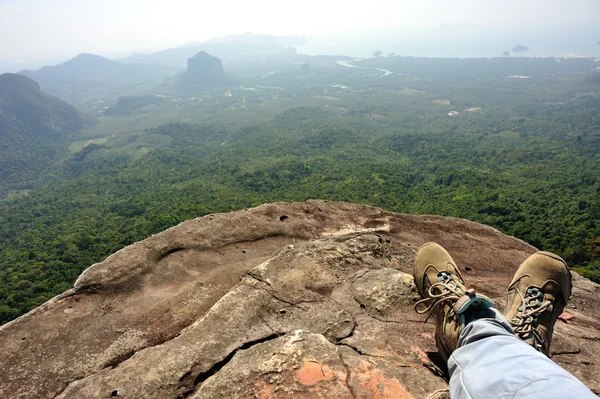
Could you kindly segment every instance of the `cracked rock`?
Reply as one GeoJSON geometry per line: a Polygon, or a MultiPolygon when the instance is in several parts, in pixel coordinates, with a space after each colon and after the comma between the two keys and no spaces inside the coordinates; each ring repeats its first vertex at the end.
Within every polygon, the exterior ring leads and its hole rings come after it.
{"type": "MultiPolygon", "coordinates": [[[[459,265],[472,265],[463,275],[469,284],[486,295],[503,300],[507,286],[519,264],[536,249],[526,243],[479,224],[450,217],[403,215],[365,206],[323,201],[300,203],[278,203],[227,214],[210,215],[185,222],[124,249],[86,270],[71,289],[0,329],[3,353],[0,357],[0,397],[5,398],[255,398],[368,398],[379,397],[424,398],[447,387],[435,346],[434,325],[412,310],[417,296],[411,277],[415,248],[430,240],[444,244],[459,265]]],[[[576,316],[567,323],[557,322],[554,359],[596,392],[600,392],[599,286],[575,274],[572,300],[568,312],[576,316]]]]}
{"type": "Polygon", "coordinates": [[[205,399],[221,397],[259,398],[311,398],[315,397],[340,398],[352,398],[352,393],[346,384],[347,374],[345,366],[335,346],[319,334],[312,334],[301,330],[297,330],[277,339],[258,345],[237,353],[229,363],[205,382],[191,398],[196,399],[205,399]]]}

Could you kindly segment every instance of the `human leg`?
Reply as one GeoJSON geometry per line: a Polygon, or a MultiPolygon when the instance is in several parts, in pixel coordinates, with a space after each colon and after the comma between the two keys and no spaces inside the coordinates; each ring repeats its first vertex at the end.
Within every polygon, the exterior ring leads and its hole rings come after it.
{"type": "Polygon", "coordinates": [[[452,258],[446,250],[437,243],[430,242],[423,245],[419,248],[415,260],[414,277],[416,286],[422,298],[415,306],[415,310],[421,314],[427,313],[429,317],[433,315],[436,321],[436,331],[435,335],[437,347],[442,358],[447,361],[451,353],[456,349],[459,335],[465,323],[464,315],[469,309],[480,308],[488,308],[493,306],[493,302],[488,298],[466,288],[464,280],[452,258]]]}
{"type": "Polygon", "coordinates": [[[547,399],[584,398],[598,398],[583,383],[526,342],[516,337],[508,320],[495,309],[486,309],[490,312],[478,312],[462,331],[457,344],[458,348],[453,352],[448,361],[450,397],[454,399],[463,398],[481,399],[486,398],[542,398],[547,399]]]}
{"type": "Polygon", "coordinates": [[[427,243],[420,248],[415,259],[415,283],[423,299],[415,307],[418,313],[432,312],[436,318],[436,342],[441,356],[449,363],[451,398],[510,398],[514,397],[575,398],[597,397],[584,385],[541,353],[548,354],[554,322],[563,309],[570,294],[570,274],[563,260],[553,254],[541,253],[533,255],[520,266],[509,288],[508,319],[491,307],[491,302],[486,298],[466,288],[465,282],[449,254],[439,244],[427,243]]]}

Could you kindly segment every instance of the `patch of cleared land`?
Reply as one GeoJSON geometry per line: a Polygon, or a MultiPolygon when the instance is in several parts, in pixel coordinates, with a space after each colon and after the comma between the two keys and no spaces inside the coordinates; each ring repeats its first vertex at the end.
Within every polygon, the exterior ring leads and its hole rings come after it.
{"type": "Polygon", "coordinates": [[[72,154],[81,150],[86,146],[90,144],[104,144],[108,139],[108,137],[104,137],[106,138],[102,138],[87,140],[82,140],[73,142],[69,147],[69,150],[72,154]]]}
{"type": "Polygon", "coordinates": [[[406,88],[404,88],[399,91],[399,94],[404,95],[413,95],[426,93],[425,91],[412,89],[406,88]]]}

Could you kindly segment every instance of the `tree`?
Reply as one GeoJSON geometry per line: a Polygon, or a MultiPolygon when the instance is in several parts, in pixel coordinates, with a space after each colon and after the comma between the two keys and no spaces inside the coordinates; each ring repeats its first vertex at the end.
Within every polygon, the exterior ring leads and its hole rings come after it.
{"type": "Polygon", "coordinates": [[[529,49],[528,47],[524,45],[518,44],[519,45],[515,45],[512,50],[513,52],[517,52],[528,51],[529,49]]]}
{"type": "Polygon", "coordinates": [[[374,52],[373,55],[375,57],[381,57],[383,54],[383,52],[379,50],[378,50],[374,52]]]}

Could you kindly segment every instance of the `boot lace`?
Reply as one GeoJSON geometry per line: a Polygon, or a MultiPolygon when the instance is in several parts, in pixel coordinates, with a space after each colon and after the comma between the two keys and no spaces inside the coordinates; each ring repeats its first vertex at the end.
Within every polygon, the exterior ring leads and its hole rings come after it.
{"type": "MultiPolygon", "coordinates": [[[[431,315],[444,308],[445,305],[452,305],[467,293],[456,283],[451,275],[445,272],[438,273],[438,282],[430,286],[428,290],[428,297],[420,300],[415,304],[415,313],[422,314],[428,313],[425,322],[431,317],[431,315]]],[[[454,314],[454,309],[451,313],[454,314]]]]}
{"type": "Polygon", "coordinates": [[[534,346],[537,351],[542,351],[545,343],[545,338],[540,333],[537,328],[539,324],[539,316],[551,305],[551,301],[544,301],[544,292],[538,288],[534,287],[529,287],[526,292],[524,297],[517,288],[517,292],[521,298],[521,306],[517,309],[517,313],[509,322],[513,328],[515,334],[521,338],[531,335],[534,340],[534,346]]]}

